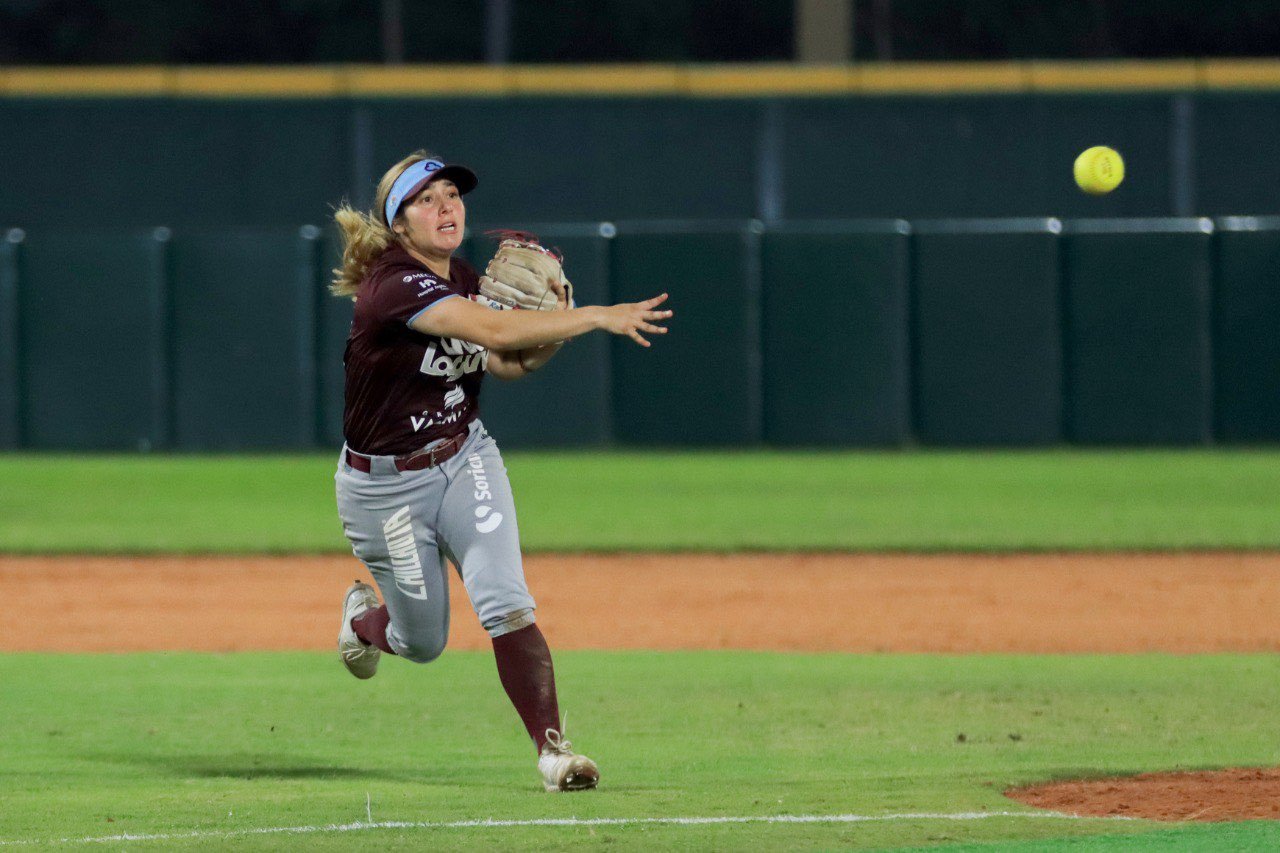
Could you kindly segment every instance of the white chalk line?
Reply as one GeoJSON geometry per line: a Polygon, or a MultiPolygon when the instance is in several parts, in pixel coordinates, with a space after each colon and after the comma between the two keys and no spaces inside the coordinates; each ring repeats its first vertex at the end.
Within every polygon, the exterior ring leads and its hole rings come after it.
{"type": "Polygon", "coordinates": [[[1054,812],[1010,811],[932,813],[802,815],[721,816],[606,818],[477,819],[452,821],[360,821],[350,823],[303,826],[250,828],[235,830],[196,830],[185,832],[141,834],[125,833],[116,835],[78,838],[0,840],[0,846],[56,844],[78,844],[225,839],[278,834],[291,835],[352,832],[385,829],[439,830],[473,828],[582,827],[619,827],[648,825],[696,826],[738,824],[849,824],[921,820],[972,821],[996,818],[1068,820],[1094,820],[1129,821],[1129,817],[1091,817],[1054,812]]]}

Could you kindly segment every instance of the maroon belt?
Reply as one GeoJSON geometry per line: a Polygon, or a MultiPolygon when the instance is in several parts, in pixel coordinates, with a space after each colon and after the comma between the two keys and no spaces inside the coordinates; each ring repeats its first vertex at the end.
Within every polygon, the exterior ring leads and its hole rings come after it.
{"type": "MultiPolygon", "coordinates": [[[[469,435],[469,431],[465,431],[432,446],[409,454],[394,457],[394,465],[398,471],[416,471],[438,466],[458,453],[469,435]]],[[[371,473],[371,457],[354,451],[348,448],[346,452],[346,461],[353,469],[366,473],[371,473]]]]}

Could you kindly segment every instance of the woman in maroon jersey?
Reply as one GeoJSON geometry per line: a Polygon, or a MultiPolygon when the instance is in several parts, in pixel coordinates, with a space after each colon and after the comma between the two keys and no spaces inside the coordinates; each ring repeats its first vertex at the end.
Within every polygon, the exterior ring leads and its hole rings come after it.
{"type": "Polygon", "coordinates": [[[557,702],[551,655],[537,623],[522,567],[514,501],[500,451],[478,419],[478,395],[485,373],[504,379],[519,379],[546,364],[565,340],[597,329],[628,336],[647,348],[646,334],[663,334],[671,311],[659,308],[667,294],[634,304],[571,307],[557,281],[558,311],[497,310],[475,302],[480,282],[473,267],[454,257],[466,229],[463,196],[478,185],[474,172],[418,151],[391,167],[379,183],[374,211],[367,214],[343,205],[334,216],[344,239],[343,266],[335,272],[333,293],[356,300],[345,356],[344,446],[335,477],[339,514],[354,553],[369,569],[382,595],[382,605],[372,587],[357,580],[344,597],[338,650],[346,667],[360,679],[374,676],[382,651],[424,664],[444,652],[449,626],[447,567],[456,565],[477,615],[491,637],[500,680],[533,741],[546,791],[595,788],[600,771],[565,739],[557,702]]]}

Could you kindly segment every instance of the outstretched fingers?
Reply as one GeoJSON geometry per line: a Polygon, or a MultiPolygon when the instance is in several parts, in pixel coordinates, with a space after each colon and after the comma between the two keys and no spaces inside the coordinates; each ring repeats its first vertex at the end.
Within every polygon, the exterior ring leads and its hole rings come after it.
{"type": "Polygon", "coordinates": [[[664,327],[658,326],[643,321],[638,323],[627,331],[628,336],[632,338],[635,342],[643,346],[648,347],[652,344],[640,333],[655,334],[659,335],[667,333],[668,329],[664,327]]]}
{"type": "Polygon", "coordinates": [[[614,333],[626,335],[639,345],[650,348],[651,344],[643,335],[665,335],[669,329],[657,323],[673,316],[673,310],[660,310],[656,308],[668,299],[668,294],[664,293],[641,302],[614,306],[614,308],[622,312],[617,318],[622,321],[614,333]]]}
{"type": "Polygon", "coordinates": [[[642,316],[645,321],[661,320],[669,318],[673,316],[673,311],[669,310],[655,310],[657,306],[668,300],[668,294],[664,293],[639,303],[639,305],[643,310],[642,316]]]}

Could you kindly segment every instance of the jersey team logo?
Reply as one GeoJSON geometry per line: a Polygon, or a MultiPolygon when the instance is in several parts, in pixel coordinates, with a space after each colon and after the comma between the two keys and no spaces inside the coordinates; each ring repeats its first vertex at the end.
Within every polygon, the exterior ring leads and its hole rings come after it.
{"type": "Polygon", "coordinates": [[[459,387],[455,386],[445,393],[443,400],[446,408],[453,408],[462,404],[465,400],[465,392],[459,387]]]}
{"type": "Polygon", "coordinates": [[[442,338],[437,341],[432,341],[425,350],[420,370],[424,374],[441,377],[455,381],[468,373],[485,370],[487,366],[488,351],[483,347],[469,342],[451,338],[442,338]]]}

